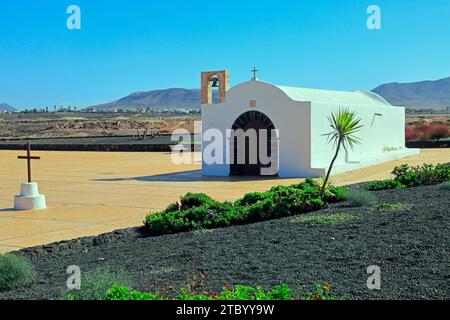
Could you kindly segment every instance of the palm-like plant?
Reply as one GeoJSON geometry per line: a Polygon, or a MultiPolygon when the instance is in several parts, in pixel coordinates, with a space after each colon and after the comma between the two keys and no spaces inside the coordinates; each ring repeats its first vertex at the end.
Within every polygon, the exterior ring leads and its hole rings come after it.
{"type": "Polygon", "coordinates": [[[356,145],[361,143],[361,141],[355,134],[364,126],[360,124],[362,120],[358,118],[356,113],[346,108],[337,110],[337,112],[332,112],[331,116],[328,118],[332,131],[326,134],[329,143],[333,142],[333,148],[337,148],[335,154],[331,162],[320,191],[320,196],[323,196],[333,167],[336,160],[342,147],[346,152],[349,146],[353,150],[356,145]]]}

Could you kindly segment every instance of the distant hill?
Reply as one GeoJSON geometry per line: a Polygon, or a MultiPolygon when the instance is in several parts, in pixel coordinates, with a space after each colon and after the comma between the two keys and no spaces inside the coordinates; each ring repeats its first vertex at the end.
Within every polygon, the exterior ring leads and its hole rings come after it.
{"type": "Polygon", "coordinates": [[[16,111],[16,109],[8,104],[4,103],[0,103],[0,112],[12,112],[16,111]]]}
{"type": "MultiPolygon", "coordinates": [[[[383,84],[372,90],[383,97],[393,105],[403,106],[414,109],[442,109],[450,106],[450,77],[434,81],[425,81],[410,83],[391,83],[383,84]]],[[[171,88],[170,89],[157,90],[142,92],[136,92],[118,100],[108,103],[97,105],[90,107],[99,110],[130,109],[145,108],[158,109],[163,109],[168,108],[175,109],[179,108],[192,109],[200,109],[200,89],[171,88]]]]}
{"type": "Polygon", "coordinates": [[[93,106],[91,108],[108,110],[119,109],[151,108],[154,109],[175,108],[196,109],[200,108],[200,89],[194,89],[172,88],[173,89],[157,90],[142,92],[137,92],[133,93],[128,96],[112,102],[93,106]]]}
{"type": "Polygon", "coordinates": [[[373,90],[372,91],[382,96],[393,105],[403,106],[414,109],[424,109],[428,108],[435,109],[442,109],[450,106],[450,77],[434,81],[425,81],[410,83],[390,83],[381,85],[373,90]]]}

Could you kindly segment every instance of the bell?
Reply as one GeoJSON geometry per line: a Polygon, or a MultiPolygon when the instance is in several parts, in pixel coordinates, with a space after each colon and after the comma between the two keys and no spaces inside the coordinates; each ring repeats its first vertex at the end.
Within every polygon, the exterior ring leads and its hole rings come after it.
{"type": "Polygon", "coordinates": [[[214,88],[218,88],[219,86],[219,77],[217,76],[213,76],[211,79],[212,83],[212,87],[214,88]]]}

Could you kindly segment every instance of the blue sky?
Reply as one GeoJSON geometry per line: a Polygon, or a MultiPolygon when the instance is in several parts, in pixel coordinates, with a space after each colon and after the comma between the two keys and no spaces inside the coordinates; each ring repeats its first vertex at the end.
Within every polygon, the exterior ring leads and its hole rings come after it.
{"type": "Polygon", "coordinates": [[[35,106],[40,107],[58,105],[84,106],[114,100],[135,91],[175,87],[198,88],[200,70],[230,69],[232,85],[250,79],[250,70],[255,64],[260,71],[258,77],[262,80],[278,84],[333,89],[371,89],[384,82],[405,82],[450,77],[450,0],[371,0],[279,0],[239,0],[217,1],[183,0],[22,0],[6,1],[0,2],[0,100],[19,108],[35,106]],[[382,14],[382,30],[370,30],[366,29],[367,7],[372,4],[380,6],[382,14]],[[81,7],[82,30],[68,30],[66,26],[66,8],[73,4],[81,7]]]}

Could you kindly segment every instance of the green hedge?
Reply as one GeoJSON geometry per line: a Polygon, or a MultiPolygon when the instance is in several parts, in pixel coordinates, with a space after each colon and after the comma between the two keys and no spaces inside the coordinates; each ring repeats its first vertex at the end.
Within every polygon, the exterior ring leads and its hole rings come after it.
{"type": "Polygon", "coordinates": [[[225,300],[229,301],[236,300],[246,301],[257,300],[269,300],[273,301],[280,300],[331,300],[344,299],[336,297],[332,294],[332,286],[328,284],[321,284],[317,283],[311,292],[304,293],[300,290],[297,292],[293,290],[287,285],[282,285],[276,286],[271,290],[265,290],[261,287],[255,287],[236,285],[238,286],[224,288],[220,293],[204,293],[200,294],[190,293],[186,290],[182,289],[180,294],[173,298],[169,298],[159,293],[148,293],[133,291],[127,287],[115,286],[111,287],[106,294],[104,300],[111,300],[115,301],[124,300],[225,300]]]}
{"type": "Polygon", "coordinates": [[[404,189],[407,187],[406,186],[395,180],[384,180],[380,181],[375,181],[370,183],[367,187],[368,190],[373,191],[385,190],[394,189],[404,189]]]}
{"type": "Polygon", "coordinates": [[[319,198],[319,186],[310,178],[306,182],[290,186],[276,186],[266,192],[249,193],[234,203],[217,201],[204,194],[195,194],[189,193],[182,197],[180,202],[169,205],[164,211],[148,215],[144,222],[146,230],[152,235],[162,235],[201,229],[219,228],[231,225],[242,224],[279,218],[314,211],[323,208],[329,203],[337,202],[345,200],[347,189],[342,187],[332,187],[328,190],[323,198],[319,198]]]}
{"type": "Polygon", "coordinates": [[[392,172],[394,179],[391,180],[377,181],[370,183],[367,187],[368,190],[375,191],[379,190],[400,189],[429,185],[436,185],[450,180],[450,165],[446,164],[432,165],[428,164],[424,164],[421,166],[412,167],[406,164],[394,168],[392,172]]]}

